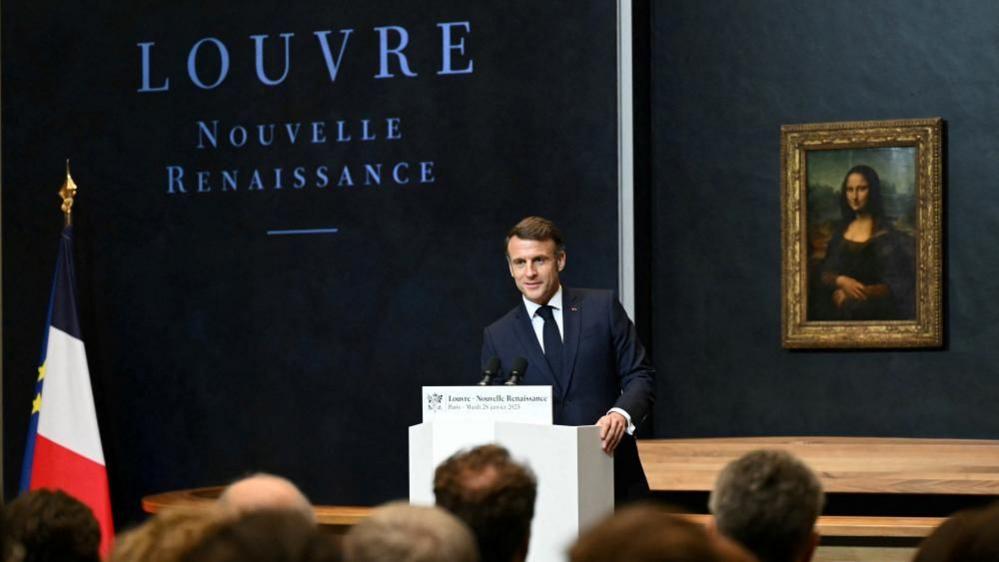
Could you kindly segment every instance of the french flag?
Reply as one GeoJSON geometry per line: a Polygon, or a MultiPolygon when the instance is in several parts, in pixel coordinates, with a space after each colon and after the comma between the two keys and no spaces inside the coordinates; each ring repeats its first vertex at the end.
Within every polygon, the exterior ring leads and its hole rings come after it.
{"type": "Polygon", "coordinates": [[[85,348],[82,339],[76,305],[72,226],[66,226],[62,233],[51,295],[39,369],[20,484],[20,493],[43,488],[62,490],[90,507],[101,527],[101,555],[106,558],[114,537],[108,478],[97,421],[85,348]]]}

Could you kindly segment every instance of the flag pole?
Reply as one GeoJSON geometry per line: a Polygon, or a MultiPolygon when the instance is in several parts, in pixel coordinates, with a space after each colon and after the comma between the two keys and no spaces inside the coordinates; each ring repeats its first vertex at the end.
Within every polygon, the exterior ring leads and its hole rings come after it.
{"type": "Polygon", "coordinates": [[[66,162],[66,178],[59,192],[59,194],[63,201],[61,207],[65,217],[65,226],[68,227],[72,225],[72,208],[78,188],[73,179],[70,173],[70,167],[69,160],[67,157],[66,162]]]}
{"type": "Polygon", "coordinates": [[[72,208],[78,189],[72,178],[67,160],[65,181],[59,191],[66,224],[60,238],[44,336],[25,450],[20,489],[22,493],[45,488],[61,490],[87,506],[99,524],[101,537],[98,549],[102,558],[106,559],[114,538],[114,529],[107,470],[93,396],[91,378],[77,310],[73,253],[72,208]]]}

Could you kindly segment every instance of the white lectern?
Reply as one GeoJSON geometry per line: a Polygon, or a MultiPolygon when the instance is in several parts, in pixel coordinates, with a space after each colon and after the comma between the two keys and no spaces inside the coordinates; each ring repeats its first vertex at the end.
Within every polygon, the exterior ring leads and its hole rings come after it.
{"type": "Polygon", "coordinates": [[[613,459],[600,449],[599,430],[596,426],[552,426],[551,386],[423,387],[424,422],[409,428],[410,501],[415,504],[432,505],[434,501],[432,488],[433,472],[437,465],[458,450],[488,443],[497,443],[507,448],[515,459],[531,467],[538,479],[538,494],[535,508],[528,562],[563,562],[566,558],[565,553],[580,533],[613,510],[613,459]]]}

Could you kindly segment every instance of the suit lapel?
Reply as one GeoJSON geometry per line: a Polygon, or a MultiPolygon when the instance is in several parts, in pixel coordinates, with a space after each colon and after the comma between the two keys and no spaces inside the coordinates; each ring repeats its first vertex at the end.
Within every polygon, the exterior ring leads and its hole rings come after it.
{"type": "Polygon", "coordinates": [[[563,336],[564,348],[562,380],[566,381],[566,387],[562,390],[564,398],[571,386],[580,337],[581,327],[581,305],[579,296],[569,289],[564,288],[563,303],[563,324],[564,332],[563,336]]]}
{"type": "Polygon", "coordinates": [[[560,386],[557,377],[555,377],[544,355],[533,328],[532,322],[526,311],[525,306],[521,304],[517,317],[515,331],[524,349],[527,349],[527,359],[532,367],[541,371],[542,377],[548,379],[554,387],[556,396],[562,395],[563,390],[560,386]]]}

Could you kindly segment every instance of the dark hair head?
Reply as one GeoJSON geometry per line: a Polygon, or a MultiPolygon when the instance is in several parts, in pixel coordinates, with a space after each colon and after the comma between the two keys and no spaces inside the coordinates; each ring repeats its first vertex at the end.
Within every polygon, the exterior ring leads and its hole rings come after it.
{"type": "Polygon", "coordinates": [[[486,445],[457,453],[437,467],[434,478],[434,491],[437,505],[453,513],[470,527],[478,543],[483,562],[509,562],[519,550],[525,548],[529,539],[531,522],[533,518],[537,488],[535,476],[529,469],[512,460],[508,451],[498,445],[486,445]]]}
{"type": "Polygon", "coordinates": [[[36,490],[17,498],[6,507],[5,513],[9,530],[9,538],[20,543],[25,551],[24,562],[100,562],[98,553],[101,537],[100,527],[90,508],[62,491],[36,490]]]}
{"type": "Polygon", "coordinates": [[[747,548],[763,562],[789,562],[794,560],[810,546],[815,523],[823,508],[824,498],[820,482],[812,470],[788,452],[777,450],[759,450],[751,452],[728,464],[722,471],[709,498],[709,508],[721,533],[747,548]]]}
{"type": "Polygon", "coordinates": [[[15,543],[9,536],[9,529],[6,520],[6,516],[3,509],[0,509],[0,561],[9,562],[13,562],[22,558],[22,553],[20,550],[20,545],[15,543]]]}
{"type": "Polygon", "coordinates": [[[869,196],[866,208],[876,222],[880,222],[884,215],[884,205],[880,179],[876,171],[868,165],[861,164],[853,167],[846,173],[841,184],[839,198],[842,220],[847,223],[853,220],[857,214],[850,207],[846,195],[846,187],[849,176],[855,174],[863,175],[869,186],[869,196]]]}
{"type": "Polygon", "coordinates": [[[669,512],[666,508],[649,504],[634,504],[616,512],[583,534],[569,552],[570,562],[720,562],[722,559],[702,525],[681,518],[669,512]]]}
{"type": "Polygon", "coordinates": [[[506,253],[510,240],[514,237],[524,240],[542,241],[546,241],[550,240],[554,242],[556,247],[555,256],[565,253],[565,245],[561,233],[552,221],[538,216],[530,216],[523,219],[510,229],[506,237],[504,245],[504,253],[506,253]]]}
{"type": "Polygon", "coordinates": [[[999,503],[994,503],[989,508],[962,511],[949,518],[922,542],[913,560],[915,562],[991,562],[999,559],[999,503]]]}
{"type": "Polygon", "coordinates": [[[297,511],[283,510],[264,510],[249,512],[241,517],[221,526],[204,538],[201,543],[189,551],[183,558],[185,562],[338,562],[341,558],[338,550],[329,537],[322,534],[310,520],[297,511]]]}

